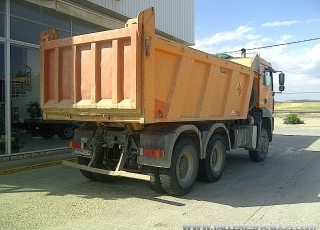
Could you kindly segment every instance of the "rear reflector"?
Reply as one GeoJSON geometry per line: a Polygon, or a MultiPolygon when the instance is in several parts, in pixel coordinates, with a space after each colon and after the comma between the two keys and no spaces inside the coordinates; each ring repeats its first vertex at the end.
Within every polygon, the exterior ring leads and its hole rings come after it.
{"type": "Polygon", "coordinates": [[[143,149],[142,151],[142,155],[147,156],[153,157],[160,158],[164,157],[164,150],[154,149],[143,149]]]}
{"type": "Polygon", "coordinates": [[[80,142],[70,141],[69,140],[68,147],[77,148],[83,148],[83,143],[80,142]]]}

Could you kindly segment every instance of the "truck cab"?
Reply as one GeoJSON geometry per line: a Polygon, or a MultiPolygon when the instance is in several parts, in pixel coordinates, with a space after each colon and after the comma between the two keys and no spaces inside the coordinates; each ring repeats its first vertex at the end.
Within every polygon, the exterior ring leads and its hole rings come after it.
{"type": "Polygon", "coordinates": [[[281,93],[284,89],[284,79],[285,75],[281,71],[277,71],[273,69],[270,63],[265,60],[261,58],[260,61],[260,73],[261,75],[257,78],[255,78],[255,82],[254,83],[255,87],[257,87],[259,93],[258,94],[259,98],[257,107],[262,108],[266,108],[273,113],[274,111],[274,96],[276,92],[275,93],[274,84],[274,77],[275,73],[280,72],[279,77],[279,92],[281,93]]]}

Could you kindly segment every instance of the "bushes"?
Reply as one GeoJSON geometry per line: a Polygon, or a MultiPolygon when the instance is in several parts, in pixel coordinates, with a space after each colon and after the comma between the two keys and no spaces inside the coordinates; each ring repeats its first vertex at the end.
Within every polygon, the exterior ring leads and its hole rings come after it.
{"type": "Polygon", "coordinates": [[[284,124],[304,124],[304,121],[300,119],[297,115],[297,114],[292,113],[288,115],[284,118],[283,117],[284,124]]]}

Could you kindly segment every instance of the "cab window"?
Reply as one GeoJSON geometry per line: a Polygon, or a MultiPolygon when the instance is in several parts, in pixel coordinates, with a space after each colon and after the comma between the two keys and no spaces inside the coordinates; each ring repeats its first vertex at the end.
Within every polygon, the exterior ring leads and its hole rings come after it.
{"type": "Polygon", "coordinates": [[[272,72],[268,71],[264,71],[263,82],[264,85],[269,87],[272,92],[273,90],[273,79],[272,72]]]}

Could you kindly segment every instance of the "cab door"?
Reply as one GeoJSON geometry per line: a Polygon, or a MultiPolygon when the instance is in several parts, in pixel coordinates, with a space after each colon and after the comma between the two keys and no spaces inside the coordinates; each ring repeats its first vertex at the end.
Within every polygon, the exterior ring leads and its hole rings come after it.
{"type": "Polygon", "coordinates": [[[260,88],[259,107],[262,108],[267,108],[272,114],[274,110],[274,98],[273,79],[273,74],[271,70],[264,68],[261,81],[260,82],[260,88]]]}

